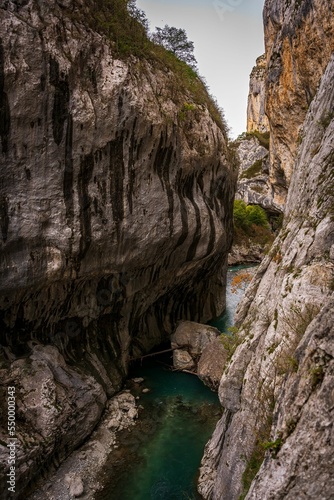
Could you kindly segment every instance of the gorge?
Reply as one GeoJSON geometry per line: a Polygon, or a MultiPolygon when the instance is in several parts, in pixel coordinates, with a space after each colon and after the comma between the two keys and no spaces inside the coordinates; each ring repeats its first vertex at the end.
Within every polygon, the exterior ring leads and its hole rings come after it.
{"type": "Polygon", "coordinates": [[[207,500],[331,498],[334,491],[333,466],[333,400],[334,166],[334,33],[332,0],[265,0],[264,14],[266,55],[257,60],[250,91],[248,134],[240,150],[251,160],[245,171],[261,160],[256,179],[238,180],[238,162],[224,122],[198,76],[189,67],[149,41],[142,26],[128,14],[123,1],[59,0],[52,3],[35,0],[6,0],[0,3],[0,128],[1,152],[0,217],[0,373],[1,377],[0,482],[3,498],[22,498],[34,489],[34,482],[56,468],[91,435],[105,413],[115,411],[110,398],[119,393],[128,375],[130,363],[171,337],[181,319],[204,323],[220,315],[225,307],[227,262],[233,235],[233,202],[238,181],[239,196],[264,207],[270,213],[283,215],[282,226],[239,305],[236,316],[235,349],[223,370],[218,392],[223,413],[203,455],[199,480],[199,494],[207,500]],[[8,455],[7,387],[15,388],[16,437],[15,494],[7,491],[8,455]],[[269,149],[260,150],[264,133],[269,149]]]}

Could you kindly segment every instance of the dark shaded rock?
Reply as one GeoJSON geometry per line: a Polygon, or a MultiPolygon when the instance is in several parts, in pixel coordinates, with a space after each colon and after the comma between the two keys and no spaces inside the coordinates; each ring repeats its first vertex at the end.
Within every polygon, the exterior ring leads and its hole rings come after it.
{"type": "MultiPolygon", "coordinates": [[[[105,399],[120,389],[127,374],[129,360],[140,356],[168,338],[179,320],[192,318],[202,322],[221,313],[225,305],[225,275],[232,234],[232,206],[236,174],[227,160],[226,132],[217,126],[206,106],[198,103],[189,91],[182,90],[174,73],[143,59],[117,57],[113,43],[94,29],[89,10],[92,3],[80,0],[55,2],[16,2],[9,0],[0,8],[0,133],[2,157],[0,187],[0,360],[3,373],[2,382],[22,383],[22,419],[16,424],[21,448],[17,471],[18,494],[22,496],[26,484],[53,461],[57,464],[85,439],[99,420],[105,399]],[[43,386],[53,394],[59,392],[60,403],[73,404],[72,412],[57,410],[57,396],[50,410],[39,394],[43,386]],[[180,120],[180,109],[188,101],[195,107],[185,121],[180,120]],[[56,368],[52,360],[59,357],[66,366],[56,368]],[[41,402],[40,408],[33,406],[34,390],[41,402]],[[38,421],[38,436],[34,430],[34,419],[38,421]],[[22,446],[30,440],[34,442],[32,448],[22,446]],[[62,420],[69,418],[67,428],[62,420]]],[[[4,482],[6,470],[2,470],[0,479],[4,482]]]]}

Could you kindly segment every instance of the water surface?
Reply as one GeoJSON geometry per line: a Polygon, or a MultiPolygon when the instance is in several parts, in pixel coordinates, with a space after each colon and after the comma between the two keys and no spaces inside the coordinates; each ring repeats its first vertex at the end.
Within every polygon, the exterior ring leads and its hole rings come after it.
{"type": "Polygon", "coordinates": [[[120,448],[114,452],[106,469],[109,476],[108,484],[99,498],[113,500],[176,500],[200,498],[196,491],[196,477],[205,445],[210,436],[221,413],[217,395],[208,389],[196,376],[168,370],[151,358],[144,366],[135,370],[134,375],[145,379],[143,387],[150,388],[150,393],[141,394],[139,402],[142,407],[139,421],[133,429],[122,434],[120,448]]]}
{"type": "MultiPolygon", "coordinates": [[[[114,450],[105,469],[107,480],[105,490],[97,497],[102,500],[193,500],[201,498],[197,492],[196,484],[200,463],[205,445],[210,437],[221,414],[221,409],[217,395],[204,385],[196,376],[168,370],[166,364],[171,364],[171,355],[166,353],[164,357],[148,358],[143,365],[135,367],[131,373],[131,377],[143,377],[145,381],[141,387],[130,382],[131,392],[140,395],[138,403],[142,406],[139,420],[134,428],[119,435],[120,447],[114,450]],[[143,386],[149,388],[150,392],[146,394],[142,393],[143,386]]],[[[229,268],[227,292],[227,309],[224,314],[210,323],[217,327],[220,331],[227,331],[228,327],[233,325],[234,312],[243,293],[241,289],[236,293],[231,292],[230,285],[235,273],[246,266],[229,268]]]]}

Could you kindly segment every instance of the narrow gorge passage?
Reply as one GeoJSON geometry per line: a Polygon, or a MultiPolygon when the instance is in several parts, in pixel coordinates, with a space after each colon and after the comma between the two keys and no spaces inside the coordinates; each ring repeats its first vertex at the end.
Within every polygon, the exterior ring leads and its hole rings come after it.
{"type": "Polygon", "coordinates": [[[334,0],[227,0],[223,2],[208,0],[0,0],[0,500],[177,500],[202,498],[206,500],[260,500],[333,499],[334,485],[334,301],[334,0]],[[229,265],[260,263],[253,274],[241,268],[235,280],[229,265]],[[146,356],[165,345],[171,349],[160,359],[146,356]],[[175,15],[172,26],[155,27],[167,14],[175,15]],[[249,77],[248,107],[245,91],[249,77]],[[172,371],[157,361],[173,365],[172,371]]]}
{"type": "MultiPolygon", "coordinates": [[[[130,430],[124,431],[119,438],[119,448],[112,451],[103,472],[103,478],[106,484],[99,496],[99,500],[168,500],[197,499],[201,498],[197,492],[197,483],[199,467],[205,445],[221,415],[221,409],[217,394],[204,385],[196,376],[166,369],[167,364],[172,365],[171,355],[167,353],[160,356],[143,360],[143,365],[137,364],[130,373],[131,377],[144,379],[143,386],[149,389],[149,393],[142,393],[142,386],[136,388],[132,393],[141,396],[137,403],[142,406],[136,426],[130,430]]],[[[223,331],[233,325],[233,319],[236,307],[243,294],[242,287],[232,293],[231,282],[240,269],[254,269],[247,266],[235,266],[229,268],[227,275],[227,300],[225,313],[210,323],[223,331]]]]}

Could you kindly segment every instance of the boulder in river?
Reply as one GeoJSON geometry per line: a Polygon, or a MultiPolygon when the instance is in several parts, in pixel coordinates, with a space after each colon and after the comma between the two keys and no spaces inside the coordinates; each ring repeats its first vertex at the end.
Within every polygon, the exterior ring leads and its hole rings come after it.
{"type": "Polygon", "coordinates": [[[180,347],[180,349],[187,350],[192,357],[200,356],[202,353],[205,346],[210,342],[216,339],[221,334],[216,328],[206,325],[189,321],[181,321],[175,331],[175,332],[171,337],[171,342],[172,348],[180,347]]]}
{"type": "Polygon", "coordinates": [[[179,370],[190,370],[196,372],[202,381],[211,388],[217,390],[222,373],[227,360],[227,353],[219,338],[220,333],[216,328],[211,326],[188,321],[183,321],[178,326],[175,332],[171,337],[171,344],[174,349],[173,356],[173,367],[179,370]]]}
{"type": "Polygon", "coordinates": [[[198,363],[197,370],[198,375],[201,380],[207,385],[214,390],[218,390],[219,385],[226,363],[228,359],[228,355],[227,351],[218,337],[216,339],[206,345],[200,358],[198,363]]]}
{"type": "Polygon", "coordinates": [[[178,349],[173,352],[173,366],[178,370],[193,370],[195,367],[195,363],[192,357],[186,350],[178,349]]]}

